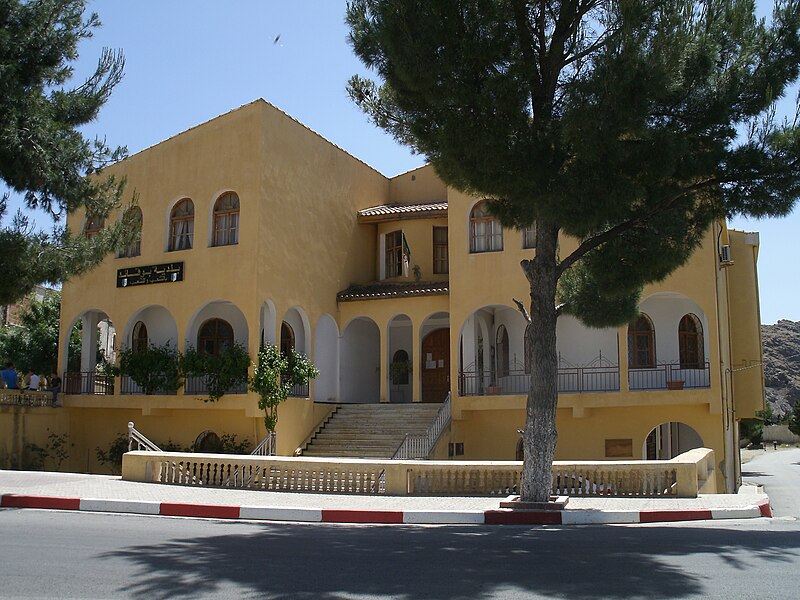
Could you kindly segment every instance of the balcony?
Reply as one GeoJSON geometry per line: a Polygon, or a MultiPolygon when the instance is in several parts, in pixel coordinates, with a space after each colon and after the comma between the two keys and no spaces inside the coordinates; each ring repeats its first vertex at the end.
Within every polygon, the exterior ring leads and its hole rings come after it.
{"type": "MultiPolygon", "coordinates": [[[[184,394],[208,394],[208,388],[206,380],[206,376],[187,375],[184,380],[184,394]]],[[[246,394],[248,390],[248,386],[247,381],[244,381],[226,390],[225,394],[246,394]]]]}
{"type": "MultiPolygon", "coordinates": [[[[706,388],[710,387],[710,366],[707,362],[700,368],[686,368],[677,363],[664,363],[653,368],[639,369],[630,369],[628,375],[629,391],[640,391],[676,390],[706,388]]],[[[490,371],[465,370],[459,373],[459,396],[522,395],[527,395],[530,384],[530,374],[523,369],[511,369],[506,376],[490,371]]],[[[592,365],[590,366],[569,366],[559,367],[557,379],[559,393],[592,393],[620,391],[619,367],[615,365],[592,365]]]]}
{"type": "MultiPolygon", "coordinates": [[[[459,373],[459,396],[520,395],[527,395],[530,385],[530,374],[523,369],[509,370],[508,375],[501,375],[487,371],[463,371],[459,373]]],[[[619,368],[613,365],[579,367],[571,366],[559,368],[557,378],[559,393],[586,393],[619,391],[619,368]]]]}
{"type": "MultiPolygon", "coordinates": [[[[124,375],[120,377],[120,394],[125,395],[145,395],[146,393],[143,387],[138,384],[129,376],[124,375]]],[[[178,390],[157,390],[151,393],[157,395],[176,395],[178,390]]]]}
{"type": "Polygon", "coordinates": [[[81,372],[68,372],[64,374],[63,383],[63,390],[65,394],[86,395],[114,395],[114,376],[101,374],[94,371],[83,371],[81,372]]]}
{"type": "Polygon", "coordinates": [[[662,390],[672,390],[706,388],[710,387],[710,366],[708,361],[698,368],[686,368],[678,363],[666,363],[658,365],[652,368],[638,369],[631,368],[628,375],[629,389],[633,391],[662,390]]]}

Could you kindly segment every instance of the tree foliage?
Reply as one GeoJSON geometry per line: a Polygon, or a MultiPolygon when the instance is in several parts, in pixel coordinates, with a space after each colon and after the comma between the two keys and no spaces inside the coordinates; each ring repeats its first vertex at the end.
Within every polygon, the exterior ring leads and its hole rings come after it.
{"type": "Polygon", "coordinates": [[[128,376],[148,394],[160,393],[165,394],[175,392],[181,385],[183,375],[181,366],[183,358],[182,354],[168,342],[164,345],[149,344],[146,348],[123,348],[119,355],[119,368],[122,375],[128,376]]]}
{"type": "Polygon", "coordinates": [[[731,215],[778,216],[789,214],[800,194],[800,136],[797,119],[781,122],[774,120],[774,104],[797,79],[800,60],[800,3],[796,0],[778,0],[770,23],[757,19],[753,0],[614,0],[535,1],[527,0],[351,0],[347,12],[351,43],[359,58],[378,75],[378,83],[355,75],[347,86],[350,96],[379,126],[427,157],[443,180],[455,189],[490,201],[489,206],[505,227],[536,227],[536,249],[521,265],[531,290],[529,338],[533,364],[524,438],[525,462],[522,495],[526,500],[546,500],[549,494],[550,468],[556,443],[555,416],[557,389],[556,321],[560,314],[571,313],[590,326],[618,326],[635,318],[642,286],[661,280],[687,261],[714,221],[731,215]],[[559,233],[575,237],[578,246],[564,256],[559,256],[559,233]]]}
{"type": "Polygon", "coordinates": [[[185,351],[182,362],[182,371],[185,376],[192,376],[204,378],[209,398],[204,397],[204,401],[216,402],[228,391],[247,383],[248,377],[247,369],[250,363],[250,357],[245,347],[239,343],[235,343],[225,348],[217,354],[210,354],[191,347],[185,351]]]}
{"type": "MultiPolygon", "coordinates": [[[[32,295],[26,300],[25,306],[20,315],[21,326],[6,325],[0,331],[0,363],[13,362],[18,371],[26,373],[29,369],[39,374],[48,376],[56,371],[58,354],[60,307],[61,299],[60,292],[52,291],[44,296],[41,301],[32,295]]],[[[70,336],[70,354],[80,355],[80,334],[70,336]]]]}
{"type": "Polygon", "coordinates": [[[259,408],[265,412],[264,423],[268,432],[274,432],[278,421],[278,408],[289,396],[293,387],[305,385],[311,380],[318,376],[319,372],[306,356],[293,350],[289,356],[283,355],[278,347],[269,344],[262,347],[253,366],[253,374],[250,379],[250,389],[259,394],[259,408]]]}
{"type": "MultiPolygon", "coordinates": [[[[10,303],[28,294],[37,283],[62,281],[96,266],[112,250],[126,247],[139,233],[130,223],[110,224],[90,240],[80,234],[72,234],[63,226],[62,219],[80,208],[99,218],[106,218],[120,203],[125,182],[100,175],[102,167],[125,156],[126,148],[110,148],[100,139],[88,140],[79,132],[80,127],[94,120],[123,75],[124,59],[120,52],[104,50],[94,73],[76,87],[68,87],[73,71],[72,63],[78,58],[78,43],[89,37],[100,22],[95,13],[84,18],[85,0],[0,0],[0,174],[0,178],[11,191],[22,196],[27,209],[44,211],[52,217],[54,226],[51,232],[37,231],[29,213],[18,212],[10,223],[0,228],[0,253],[7,276],[0,281],[0,304],[10,303]]],[[[0,201],[0,219],[5,215],[8,197],[7,193],[0,201]]]]}

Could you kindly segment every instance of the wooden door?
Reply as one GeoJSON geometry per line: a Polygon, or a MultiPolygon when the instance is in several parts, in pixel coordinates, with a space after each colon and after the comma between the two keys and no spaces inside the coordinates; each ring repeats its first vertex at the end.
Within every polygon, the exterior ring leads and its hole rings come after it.
{"type": "Polygon", "coordinates": [[[433,331],[422,340],[422,349],[420,361],[421,375],[421,387],[422,401],[439,403],[444,401],[450,389],[450,351],[449,328],[444,328],[433,331]]]}

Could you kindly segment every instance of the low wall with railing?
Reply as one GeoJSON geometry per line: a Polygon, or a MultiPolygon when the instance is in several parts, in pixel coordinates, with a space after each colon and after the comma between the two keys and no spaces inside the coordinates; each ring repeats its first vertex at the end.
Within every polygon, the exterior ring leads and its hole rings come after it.
{"type": "MultiPolygon", "coordinates": [[[[303,492],[404,495],[506,495],[518,493],[523,464],[518,461],[428,461],[268,457],[181,453],[129,452],[123,456],[122,476],[125,480],[187,485],[303,492]]],[[[698,493],[715,493],[714,451],[703,448],[685,453],[671,460],[655,461],[622,461],[554,462],[552,493],[559,495],[584,496],[696,497],[698,493]]]]}

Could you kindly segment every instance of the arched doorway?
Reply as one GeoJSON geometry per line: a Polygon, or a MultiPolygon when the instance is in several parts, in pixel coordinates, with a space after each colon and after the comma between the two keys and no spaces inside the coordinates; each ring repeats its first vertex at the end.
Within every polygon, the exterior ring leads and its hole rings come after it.
{"type": "Polygon", "coordinates": [[[441,328],[433,331],[423,338],[421,346],[422,348],[420,364],[421,370],[421,388],[422,402],[443,402],[450,389],[449,375],[450,371],[450,355],[449,328],[441,328]]]}
{"type": "Polygon", "coordinates": [[[704,446],[701,436],[690,426],[680,422],[667,422],[659,425],[651,430],[644,443],[642,453],[645,460],[668,460],[690,450],[704,446]]]}

